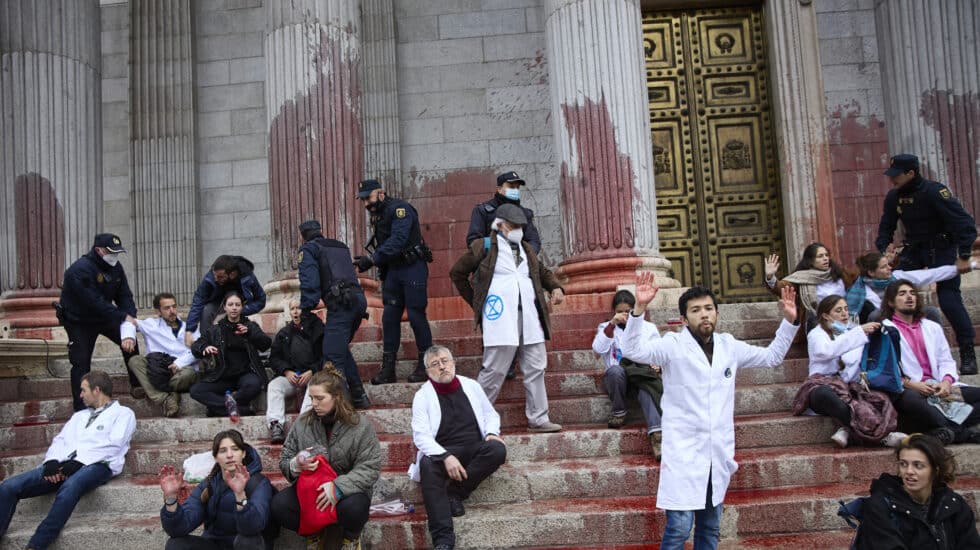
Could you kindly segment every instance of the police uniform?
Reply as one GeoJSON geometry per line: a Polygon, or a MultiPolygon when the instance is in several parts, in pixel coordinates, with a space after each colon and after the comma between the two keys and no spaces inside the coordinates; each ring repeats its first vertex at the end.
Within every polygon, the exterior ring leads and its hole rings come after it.
{"type": "MultiPolygon", "coordinates": [[[[969,259],[972,253],[972,246],[977,236],[975,221],[945,185],[923,178],[919,173],[919,160],[913,155],[896,155],[885,175],[893,177],[912,170],[916,172],[914,179],[888,192],[885,199],[876,244],[879,251],[883,253],[892,241],[898,220],[902,222],[905,230],[904,248],[900,257],[900,269],[906,271],[954,264],[958,258],[969,259]]],[[[972,322],[963,304],[960,289],[960,276],[935,284],[940,307],[954,329],[960,349],[962,362],[967,365],[963,372],[977,372],[973,348],[975,334],[972,322]]]]}
{"type": "MultiPolygon", "coordinates": [[[[520,199],[511,199],[497,192],[490,200],[476,205],[472,210],[470,223],[466,239],[467,247],[475,240],[485,238],[490,235],[491,225],[496,217],[496,211],[502,204],[513,204],[521,208],[527,220],[527,224],[524,227],[524,241],[530,245],[536,254],[540,254],[541,244],[539,233],[533,223],[533,210],[520,206],[520,199]]],[[[498,188],[505,183],[512,182],[518,182],[522,185],[527,185],[515,171],[500,173],[497,177],[498,188]]]]}
{"type": "Polygon", "coordinates": [[[337,370],[345,376],[353,403],[358,408],[366,408],[371,404],[364,390],[355,360],[350,351],[349,344],[365,316],[367,305],[364,293],[359,283],[351,261],[351,253],[346,244],[337,240],[325,238],[320,233],[320,223],[310,219],[299,226],[305,240],[299,251],[298,270],[301,292],[300,308],[304,311],[304,322],[320,322],[309,313],[322,299],[327,309],[326,320],[322,342],[324,359],[333,363],[337,370]]]}
{"type": "MultiPolygon", "coordinates": [[[[98,254],[96,247],[106,248],[111,254],[126,253],[118,236],[104,233],[96,235],[92,249],[72,264],[65,272],[60,301],[56,306],[59,320],[66,330],[69,342],[69,360],[71,364],[71,387],[74,411],[78,411],[86,408],[80,397],[80,385],[82,377],[90,371],[92,355],[98,335],[103,335],[117,345],[121,345],[120,326],[128,316],[136,317],[137,310],[123,266],[118,263],[111,265],[98,254]]],[[[130,358],[140,354],[138,348],[129,353],[123,351],[124,364],[128,365],[130,358]]],[[[140,387],[139,382],[130,370],[129,375],[131,389],[140,387]]]]}
{"type": "MultiPolygon", "coordinates": [[[[383,312],[382,319],[383,341],[383,354],[382,367],[379,375],[371,381],[375,384],[395,382],[395,363],[400,343],[400,324],[403,311],[407,310],[408,319],[414,335],[418,354],[418,365],[408,380],[412,383],[427,380],[422,359],[424,353],[432,344],[431,330],[426,316],[428,265],[431,260],[431,252],[422,239],[419,217],[415,209],[408,202],[387,196],[371,216],[375,247],[370,257],[370,262],[365,262],[359,256],[359,270],[369,263],[378,266],[382,287],[383,312]]],[[[376,180],[364,180],[359,187],[358,198],[368,198],[373,190],[382,188],[376,180]]]]}

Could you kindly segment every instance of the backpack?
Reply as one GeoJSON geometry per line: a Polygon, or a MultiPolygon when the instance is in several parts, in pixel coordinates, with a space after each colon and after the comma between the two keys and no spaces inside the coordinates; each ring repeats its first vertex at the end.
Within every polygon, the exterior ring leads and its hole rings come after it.
{"type": "MultiPolygon", "coordinates": [[[[837,515],[843,518],[849,527],[857,530],[853,538],[849,547],[850,550],[857,550],[857,543],[861,534],[860,525],[862,517],[863,506],[870,497],[860,497],[846,503],[843,499],[838,501],[840,505],[838,510],[837,515]]],[[[899,526],[898,521],[893,512],[889,512],[889,517],[897,529],[899,526]]],[[[891,503],[888,497],[884,496],[885,505],[890,508],[891,503]]]]}
{"type": "Polygon", "coordinates": [[[874,332],[868,336],[868,343],[864,348],[861,363],[862,375],[870,388],[890,393],[901,393],[903,388],[902,384],[900,364],[900,334],[897,328],[883,325],[880,330],[874,332]]]}

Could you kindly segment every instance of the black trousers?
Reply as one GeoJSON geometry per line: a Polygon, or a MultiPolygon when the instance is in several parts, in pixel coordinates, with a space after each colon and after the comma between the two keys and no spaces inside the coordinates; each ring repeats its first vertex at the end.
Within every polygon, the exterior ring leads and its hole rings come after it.
{"type": "MultiPolygon", "coordinates": [[[[91,371],[91,360],[98,335],[105,336],[117,345],[121,344],[119,325],[112,323],[107,324],[66,324],[65,327],[69,341],[68,352],[69,360],[72,366],[70,376],[74,410],[78,411],[86,408],[80,397],[80,385],[82,377],[91,371]]],[[[129,376],[130,387],[139,387],[140,383],[128,368],[129,359],[140,354],[137,345],[131,353],[122,352],[123,359],[129,376]]]]}
{"type": "MultiPolygon", "coordinates": [[[[963,303],[960,288],[961,276],[936,283],[936,292],[940,308],[954,330],[959,347],[973,347],[975,332],[972,323],[963,303]]],[[[939,249],[915,247],[902,252],[900,269],[905,270],[932,268],[955,263],[957,259],[957,252],[955,248],[949,248],[939,249]]]]}
{"type": "Polygon", "coordinates": [[[239,413],[243,415],[251,414],[250,404],[260,393],[262,389],[262,382],[258,375],[252,372],[248,372],[233,379],[224,379],[213,382],[198,382],[191,386],[189,392],[192,398],[207,406],[210,416],[227,416],[225,405],[225,391],[231,390],[239,408],[239,413]]]}
{"type": "Polygon", "coordinates": [[[466,447],[445,449],[457,458],[466,470],[467,478],[458,482],[449,478],[443,461],[425,456],[420,461],[421,488],[428,518],[428,524],[433,546],[441,544],[455,545],[455,537],[449,501],[449,496],[465,500],[480,483],[495,472],[506,461],[506,447],[498,441],[478,441],[466,447]]]}
{"type": "Polygon", "coordinates": [[[949,420],[937,409],[929,404],[926,397],[914,390],[906,389],[895,399],[894,404],[899,414],[899,422],[902,429],[907,433],[920,432],[926,432],[932,429],[943,427],[952,428],[959,436],[959,432],[965,428],[980,424],[980,387],[961,386],[964,402],[973,405],[974,409],[962,424],[958,425],[949,420]]]}
{"type": "MultiPolygon", "coordinates": [[[[370,504],[370,495],[363,493],[354,493],[343,497],[337,504],[337,523],[343,531],[344,538],[357,539],[368,520],[370,504]]],[[[279,492],[272,498],[271,509],[272,517],[280,526],[295,532],[299,529],[300,507],[297,496],[295,483],[279,492]]]]}
{"type": "Polygon", "coordinates": [[[809,395],[809,408],[818,414],[831,417],[837,421],[841,426],[846,427],[850,426],[851,416],[851,412],[849,407],[829,386],[819,386],[811,391],[809,395]]]}
{"type": "Polygon", "coordinates": [[[166,542],[165,550],[264,550],[272,547],[260,536],[236,536],[233,544],[228,544],[219,540],[206,538],[202,536],[192,535],[171,538],[166,542]]]}

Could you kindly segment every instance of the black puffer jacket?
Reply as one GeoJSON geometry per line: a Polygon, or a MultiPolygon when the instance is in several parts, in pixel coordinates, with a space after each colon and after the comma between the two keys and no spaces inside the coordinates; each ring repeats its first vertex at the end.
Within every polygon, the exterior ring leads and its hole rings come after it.
{"type": "Polygon", "coordinates": [[[110,324],[118,326],[125,320],[127,315],[135,317],[137,313],[135,302],[122,264],[111,266],[103,260],[94,248],[73,263],[65,272],[60,301],[65,317],[64,322],[72,324],[110,324]]]}
{"type": "Polygon", "coordinates": [[[928,514],[924,515],[921,510],[904,489],[900,478],[890,474],[883,474],[871,484],[871,497],[864,503],[857,543],[858,550],[980,550],[980,536],[977,532],[974,513],[963,497],[944,485],[934,490],[928,514]]]}
{"type": "MultiPolygon", "coordinates": [[[[229,336],[234,333],[235,327],[238,323],[232,323],[226,318],[222,318],[218,323],[208,327],[194,343],[191,347],[193,354],[199,358],[205,357],[204,350],[209,346],[215,346],[219,351],[215,359],[213,368],[208,368],[207,361],[201,363],[200,382],[215,382],[223,378],[230,369],[225,360],[227,356],[227,343],[229,336]]],[[[257,352],[268,350],[271,345],[271,338],[263,332],[260,326],[243,316],[239,322],[248,327],[248,332],[244,335],[249,359],[249,370],[258,375],[264,386],[267,382],[265,370],[257,352]]]]}

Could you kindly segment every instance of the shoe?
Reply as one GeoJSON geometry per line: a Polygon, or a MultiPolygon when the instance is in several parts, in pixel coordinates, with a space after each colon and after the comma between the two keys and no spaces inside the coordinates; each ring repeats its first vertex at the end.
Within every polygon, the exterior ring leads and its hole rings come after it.
{"type": "Polygon", "coordinates": [[[145,389],[140,386],[134,386],[130,388],[130,394],[132,398],[138,400],[146,398],[147,395],[145,389]]]}
{"type": "Polygon", "coordinates": [[[881,440],[882,445],[888,447],[897,447],[907,436],[907,434],[900,432],[890,432],[886,437],[881,440]]]}
{"type": "Polygon", "coordinates": [[[360,538],[351,539],[344,537],[340,549],[341,550],[361,550],[360,538]]]}
{"type": "Polygon", "coordinates": [[[960,438],[960,443],[976,444],[980,444],[980,428],[975,427],[963,429],[960,438]]]}
{"type": "Polygon", "coordinates": [[[515,379],[517,375],[516,366],[516,361],[512,362],[508,371],[506,375],[506,380],[511,380],[515,379]]]}
{"type": "Polygon", "coordinates": [[[164,416],[168,418],[172,418],[178,416],[181,399],[180,394],[175,392],[172,392],[168,394],[163,402],[164,416]]]}
{"type": "Polygon", "coordinates": [[[445,544],[434,545],[434,550],[453,550],[454,546],[453,545],[445,544]]]}
{"type": "Polygon", "coordinates": [[[839,427],[835,432],[830,439],[840,448],[845,448],[848,446],[850,431],[847,427],[839,427]]]}
{"type": "Polygon", "coordinates": [[[272,444],[283,444],[286,438],[286,433],[284,428],[282,424],[278,421],[273,421],[270,425],[270,439],[272,444]]]}
{"type": "Polygon", "coordinates": [[[351,401],[355,409],[360,410],[365,410],[371,407],[371,402],[369,398],[362,388],[360,393],[358,395],[352,396],[351,401]]]}
{"type": "Polygon", "coordinates": [[[651,451],[654,458],[659,462],[662,456],[662,431],[657,431],[649,434],[649,438],[651,446],[651,451]]]}
{"type": "Polygon", "coordinates": [[[946,427],[934,428],[927,433],[935,437],[944,445],[948,445],[953,443],[956,438],[955,433],[952,429],[946,427]]]}
{"type": "Polygon", "coordinates": [[[610,416],[608,421],[607,426],[612,429],[618,429],[625,425],[626,421],[626,414],[619,416],[614,415],[610,416]]]}
{"type": "Polygon", "coordinates": [[[395,371],[396,365],[396,353],[384,353],[380,370],[377,376],[371,379],[371,383],[374,385],[379,385],[392,383],[396,382],[396,375],[395,371]]]}
{"type": "Polygon", "coordinates": [[[424,382],[428,380],[428,376],[425,372],[425,368],[422,356],[420,356],[418,360],[416,368],[413,373],[410,374],[407,379],[408,382],[413,383],[424,382]]]}
{"type": "Polygon", "coordinates": [[[562,426],[558,424],[548,421],[536,426],[529,426],[528,430],[533,433],[553,433],[562,431],[562,426]]]}
{"type": "Polygon", "coordinates": [[[452,517],[460,517],[466,514],[465,508],[461,499],[454,497],[449,497],[449,503],[452,517]]]}
{"type": "Polygon", "coordinates": [[[959,371],[961,375],[974,375],[978,373],[978,368],[974,349],[972,343],[970,345],[961,347],[960,350],[961,363],[959,371]]]}

